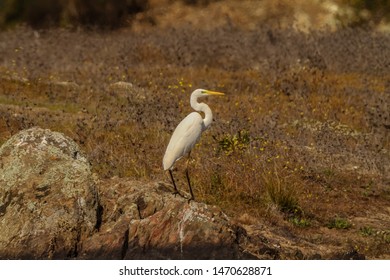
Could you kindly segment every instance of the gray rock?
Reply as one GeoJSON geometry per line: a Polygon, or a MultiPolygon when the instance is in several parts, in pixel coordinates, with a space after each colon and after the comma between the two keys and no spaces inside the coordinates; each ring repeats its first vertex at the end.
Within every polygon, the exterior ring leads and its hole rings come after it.
{"type": "Polygon", "coordinates": [[[98,204],[97,193],[88,161],[75,142],[59,133],[39,128],[31,128],[15,135],[4,144],[0,149],[0,258],[48,259],[53,258],[66,258],[77,257],[81,241],[93,232],[97,223],[97,212],[98,204]]]}

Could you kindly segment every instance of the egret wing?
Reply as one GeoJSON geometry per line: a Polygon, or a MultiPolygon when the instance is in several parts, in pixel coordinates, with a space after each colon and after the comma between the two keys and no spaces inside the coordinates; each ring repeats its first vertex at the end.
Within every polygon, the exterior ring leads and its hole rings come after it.
{"type": "Polygon", "coordinates": [[[193,112],[183,119],[176,128],[172,136],[168,145],[164,156],[163,163],[164,170],[171,168],[175,161],[176,161],[185,155],[189,153],[199,139],[201,135],[203,128],[203,119],[199,113],[193,112]]]}

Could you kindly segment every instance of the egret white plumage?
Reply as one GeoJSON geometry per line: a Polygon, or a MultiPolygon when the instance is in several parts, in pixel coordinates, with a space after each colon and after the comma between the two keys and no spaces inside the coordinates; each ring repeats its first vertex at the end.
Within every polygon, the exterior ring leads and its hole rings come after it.
{"type": "Polygon", "coordinates": [[[176,193],[180,194],[176,186],[173,175],[172,170],[175,162],[184,156],[188,156],[186,167],[186,175],[191,197],[190,200],[194,199],[194,195],[192,189],[188,172],[188,160],[192,149],[198,141],[203,131],[209,127],[212,121],[212,112],[208,105],[204,103],[199,103],[197,99],[200,97],[209,96],[221,96],[225,94],[223,93],[201,89],[197,89],[191,93],[190,103],[191,107],[198,112],[192,112],[179,123],[172,135],[163,159],[163,166],[164,170],[169,170],[170,176],[176,193]],[[204,120],[199,112],[203,112],[205,116],[204,120]]]}

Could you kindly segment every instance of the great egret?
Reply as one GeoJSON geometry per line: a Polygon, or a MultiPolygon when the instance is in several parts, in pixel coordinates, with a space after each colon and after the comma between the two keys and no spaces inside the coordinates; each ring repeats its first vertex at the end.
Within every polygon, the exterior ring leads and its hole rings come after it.
{"type": "Polygon", "coordinates": [[[197,99],[200,97],[213,95],[218,96],[225,95],[223,93],[201,89],[193,91],[190,98],[190,104],[193,109],[204,113],[205,116],[204,120],[199,112],[192,112],[179,123],[172,135],[163,159],[163,165],[164,171],[169,170],[170,176],[176,193],[180,194],[176,186],[172,172],[173,166],[175,162],[184,156],[188,156],[186,167],[186,175],[191,197],[190,200],[194,200],[194,197],[188,173],[188,161],[190,157],[190,152],[199,139],[203,131],[209,127],[212,121],[212,112],[208,105],[204,103],[198,103],[197,99]]]}

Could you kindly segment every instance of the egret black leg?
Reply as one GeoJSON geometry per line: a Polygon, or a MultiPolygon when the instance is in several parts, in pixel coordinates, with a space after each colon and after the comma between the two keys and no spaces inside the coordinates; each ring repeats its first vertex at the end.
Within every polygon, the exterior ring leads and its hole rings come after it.
{"type": "Polygon", "coordinates": [[[174,193],[175,195],[178,194],[181,196],[181,195],[176,186],[174,179],[173,174],[171,170],[172,169],[169,169],[169,173],[174,187],[175,192],[174,193]]]}
{"type": "Polygon", "coordinates": [[[186,171],[186,175],[188,183],[189,189],[191,195],[191,199],[190,197],[189,201],[194,200],[195,200],[195,199],[192,189],[189,176],[188,169],[187,167],[186,171]]]}
{"type": "Polygon", "coordinates": [[[189,200],[189,201],[194,200],[195,200],[195,199],[192,189],[190,180],[189,175],[188,168],[188,164],[190,159],[190,155],[189,155],[187,160],[186,169],[186,175],[188,184],[191,197],[189,200]]]}

